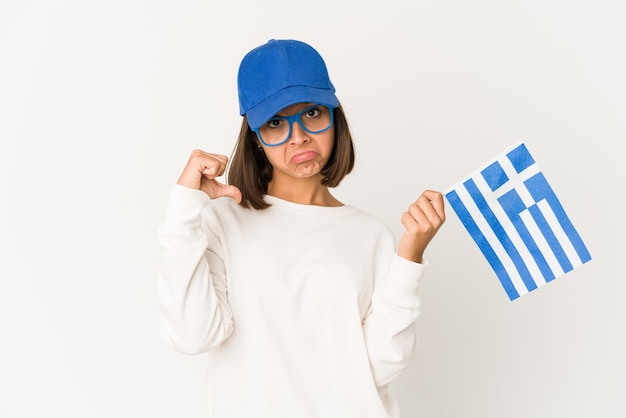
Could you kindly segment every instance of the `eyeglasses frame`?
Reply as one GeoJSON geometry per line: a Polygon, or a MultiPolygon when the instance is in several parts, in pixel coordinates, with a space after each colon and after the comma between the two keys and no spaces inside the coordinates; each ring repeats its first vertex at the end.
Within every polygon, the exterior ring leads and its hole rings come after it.
{"type": "Polygon", "coordinates": [[[328,106],[319,104],[316,104],[309,106],[299,112],[289,116],[276,116],[270,119],[267,123],[272,120],[277,119],[282,119],[287,121],[289,128],[288,136],[281,142],[274,144],[266,143],[263,139],[260,132],[260,128],[252,128],[252,130],[257,136],[263,145],[269,147],[279,146],[287,142],[291,138],[292,132],[292,126],[294,122],[297,122],[304,131],[311,134],[318,134],[326,131],[332,127],[334,123],[334,114],[333,109],[328,106]],[[328,127],[319,131],[311,131],[305,127],[301,120],[301,116],[312,109],[320,107],[325,107],[329,111],[330,117],[330,122],[328,127]]]}

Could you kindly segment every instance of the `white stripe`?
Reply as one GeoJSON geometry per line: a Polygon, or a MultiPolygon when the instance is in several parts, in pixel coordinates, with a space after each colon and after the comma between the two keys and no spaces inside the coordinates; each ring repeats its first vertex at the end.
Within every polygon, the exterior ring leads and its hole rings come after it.
{"type": "Polygon", "coordinates": [[[471,197],[462,184],[455,189],[459,198],[465,206],[470,215],[491,246],[510,277],[512,284],[520,296],[529,292],[509,256],[503,247],[471,197]]]}
{"type": "Polygon", "coordinates": [[[520,214],[521,218],[528,229],[539,249],[553,273],[554,273],[555,278],[564,274],[563,270],[551,249],[543,234],[532,217],[529,211],[527,210],[520,214]]]}
{"type": "Polygon", "coordinates": [[[561,245],[574,269],[575,268],[583,264],[581,260],[566,234],[562,228],[556,216],[547,201],[545,199],[537,203],[538,207],[546,219],[557,239],[561,245]]]}
{"type": "MultiPolygon", "coordinates": [[[[481,176],[477,176],[475,182],[477,186],[497,218],[500,222],[506,234],[512,242],[519,254],[536,284],[538,286],[545,284],[545,280],[534,258],[520,236],[499,202],[495,200],[495,195],[481,176]]],[[[506,191],[510,191],[509,182],[508,182],[500,188],[506,191]]],[[[526,189],[522,184],[520,187],[525,190],[526,189]]],[[[520,177],[516,175],[515,177],[520,177]]]]}

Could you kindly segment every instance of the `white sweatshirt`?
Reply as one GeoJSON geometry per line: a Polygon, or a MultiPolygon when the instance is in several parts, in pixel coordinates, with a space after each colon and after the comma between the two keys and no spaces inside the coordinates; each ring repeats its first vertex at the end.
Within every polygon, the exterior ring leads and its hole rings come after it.
{"type": "Polygon", "coordinates": [[[351,206],[327,207],[297,204],[269,196],[264,199],[273,206],[262,211],[244,209],[229,198],[212,200],[203,192],[176,185],[172,191],[165,221],[159,229],[159,239],[162,249],[158,278],[158,291],[162,336],[171,347],[186,354],[209,353],[207,417],[215,418],[394,418],[399,416],[398,408],[386,386],[408,366],[415,346],[415,323],[419,308],[417,289],[426,265],[410,262],[396,255],[393,236],[388,227],[375,218],[351,206]]]}

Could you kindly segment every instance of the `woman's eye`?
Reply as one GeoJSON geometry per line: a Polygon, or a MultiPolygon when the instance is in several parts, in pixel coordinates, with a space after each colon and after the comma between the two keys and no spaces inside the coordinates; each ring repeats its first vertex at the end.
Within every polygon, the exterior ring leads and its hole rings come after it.
{"type": "Polygon", "coordinates": [[[267,122],[267,126],[270,128],[275,128],[280,127],[282,123],[282,119],[281,119],[275,118],[277,119],[273,119],[267,122]]]}
{"type": "Polygon", "coordinates": [[[320,115],[320,111],[319,108],[315,107],[317,108],[312,108],[307,110],[306,115],[306,117],[310,118],[314,118],[319,116],[320,115]]]}

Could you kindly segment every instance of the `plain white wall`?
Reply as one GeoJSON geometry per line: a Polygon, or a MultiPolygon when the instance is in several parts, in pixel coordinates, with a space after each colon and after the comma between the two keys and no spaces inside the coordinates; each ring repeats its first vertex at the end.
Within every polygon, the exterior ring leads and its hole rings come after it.
{"type": "Polygon", "coordinates": [[[241,1],[237,2],[118,0],[0,0],[0,417],[92,417],[203,417],[205,358],[179,355],[159,340],[155,301],[156,229],[163,218],[167,194],[194,147],[229,155],[239,128],[235,75],[240,59],[248,50],[274,37],[307,40],[323,54],[354,131],[358,153],[357,168],[336,191],[339,198],[383,218],[399,235],[401,211],[425,188],[445,189],[518,140],[525,140],[594,256],[593,261],[512,303],[453,212],[426,254],[433,265],[423,283],[419,351],[410,368],[393,386],[405,417],[454,418],[626,417],[626,283],[622,260],[626,252],[624,212],[626,109],[626,6],[622,0],[432,1],[241,1]]]}

